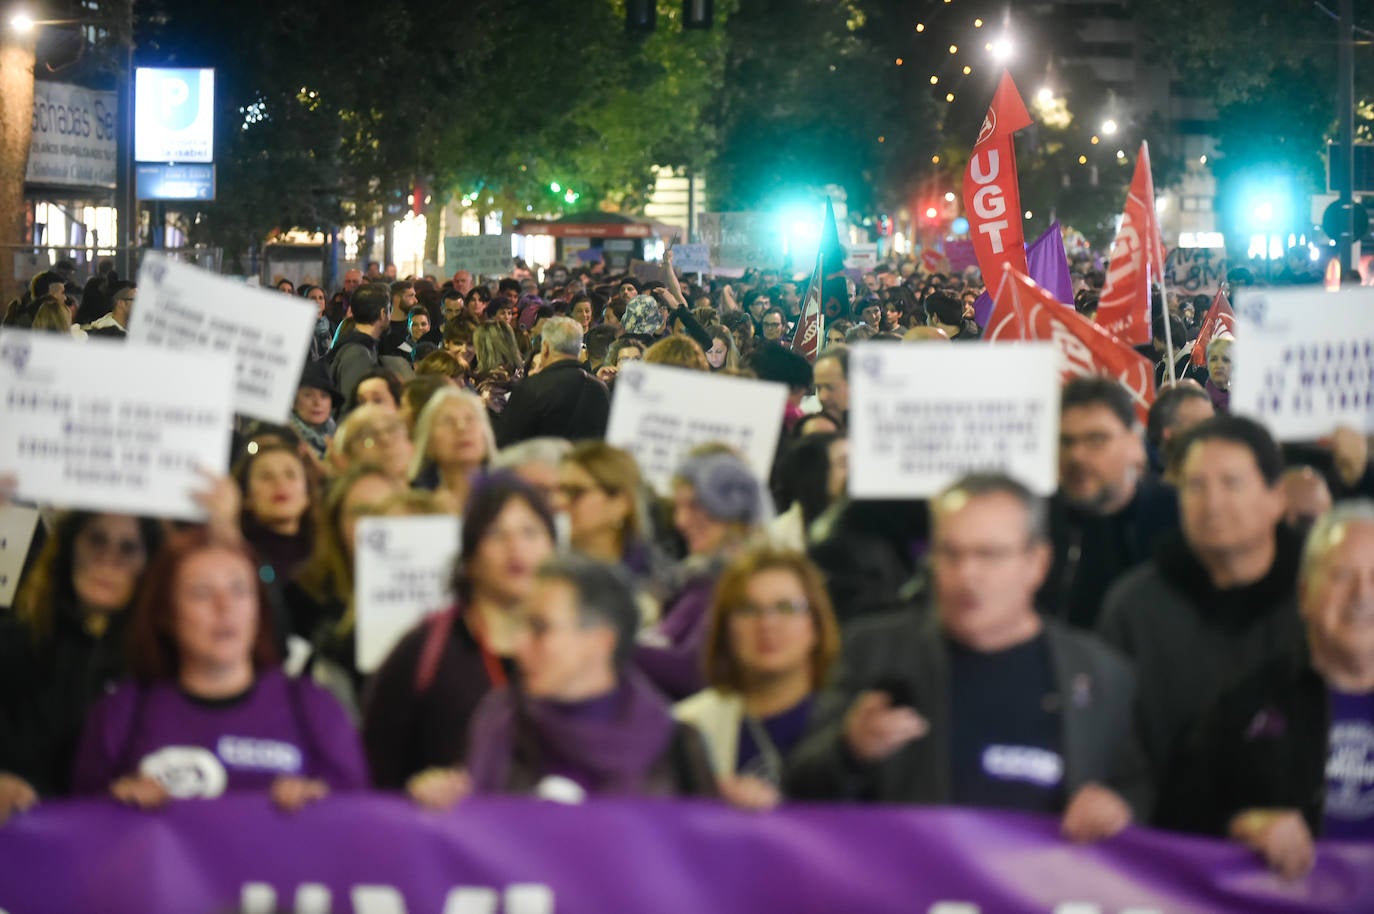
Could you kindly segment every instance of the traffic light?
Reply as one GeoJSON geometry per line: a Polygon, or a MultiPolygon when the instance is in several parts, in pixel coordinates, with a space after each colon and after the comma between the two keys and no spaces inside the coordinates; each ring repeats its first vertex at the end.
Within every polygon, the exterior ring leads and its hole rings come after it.
{"type": "Polygon", "coordinates": [[[709,30],[713,27],[713,0],[684,0],[683,5],[682,26],[684,30],[694,29],[709,30]]]}
{"type": "Polygon", "coordinates": [[[657,13],[656,0],[626,0],[626,29],[632,33],[651,33],[656,30],[657,20],[657,13]]]}

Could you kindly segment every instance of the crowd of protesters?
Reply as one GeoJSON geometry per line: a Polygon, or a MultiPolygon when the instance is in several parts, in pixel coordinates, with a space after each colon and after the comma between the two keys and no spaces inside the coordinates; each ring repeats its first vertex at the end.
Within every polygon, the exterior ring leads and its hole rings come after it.
{"type": "MultiPolygon", "coordinates": [[[[473,793],[524,793],[565,800],[604,795],[708,796],[760,810],[791,799],[956,805],[1052,813],[1072,841],[1106,840],[1132,823],[1235,838],[1290,878],[1312,867],[1317,837],[1374,841],[1374,473],[1365,436],[1340,427],[1322,444],[1281,447],[1260,423],[1228,414],[1234,338],[1214,335],[1200,367],[1190,356],[1211,298],[1155,300],[1159,395],[1144,426],[1125,387],[1106,377],[1077,377],[1062,388],[1058,493],[1046,501],[1003,474],[970,474],[927,501],[859,501],[848,498],[849,346],[978,342],[976,275],[931,274],[910,261],[824,283],[824,341],[814,364],[792,350],[807,284],[765,269],[699,285],[677,276],[668,252],[660,282],[561,265],[480,282],[464,269],[443,282],[348,271],[338,292],[282,281],[276,288],[316,303],[319,320],[289,425],[238,425],[232,473],[198,495],[210,520],[199,527],[110,514],[48,512],[12,607],[0,621],[0,821],[51,797],[105,794],[142,809],[235,790],[263,790],[288,811],[337,790],[402,790],[424,808],[447,809],[473,793]],[[651,491],[632,455],[603,441],[617,378],[628,360],[779,382],[790,390],[776,460],[767,480],[726,444],[704,444],[682,459],[668,494],[651,491]],[[405,633],[375,674],[357,668],[353,554],[361,517],[444,513],[461,519],[461,550],[451,573],[452,604],[405,633]]],[[[5,314],[6,329],[124,336],[138,291],[104,271],[77,295],[61,272],[41,273],[5,314]]],[[[1074,308],[1091,317],[1105,277],[1080,269],[1074,308]]]]}

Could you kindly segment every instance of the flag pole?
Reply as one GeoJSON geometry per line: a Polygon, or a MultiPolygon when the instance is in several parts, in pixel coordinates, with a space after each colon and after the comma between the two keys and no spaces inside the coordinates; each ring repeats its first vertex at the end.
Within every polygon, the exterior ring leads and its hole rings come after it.
{"type": "MultiPolygon", "coordinates": [[[[1152,229],[1150,241],[1154,255],[1153,259],[1159,263],[1159,275],[1158,279],[1163,310],[1166,345],[1166,377],[1170,385],[1176,382],[1175,346],[1172,337],[1170,317],[1171,313],[1168,306],[1168,291],[1165,276],[1165,262],[1162,244],[1162,231],[1158,224],[1157,210],[1150,214],[1152,229]]],[[[1150,180],[1151,204],[1154,205],[1154,181],[1151,167],[1150,180]]],[[[1148,141],[1142,140],[1142,149],[1148,160],[1148,141]]]]}

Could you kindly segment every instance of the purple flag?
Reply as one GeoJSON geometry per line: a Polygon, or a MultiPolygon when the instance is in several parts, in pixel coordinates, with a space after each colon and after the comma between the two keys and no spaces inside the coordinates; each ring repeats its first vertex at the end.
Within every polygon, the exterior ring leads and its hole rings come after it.
{"type": "Polygon", "coordinates": [[[754,914],[761,911],[919,914],[945,908],[1011,914],[1048,914],[1062,904],[1105,912],[1263,911],[1267,914],[1339,914],[1374,911],[1374,844],[1320,842],[1312,874],[1290,883],[1267,871],[1254,853],[1233,843],[1181,837],[1134,828],[1107,842],[1083,848],[1064,841],[1054,817],[931,808],[796,805],[765,813],[742,813],[713,802],[600,801],[577,807],[511,797],[469,800],[447,814],[422,813],[400,797],[371,794],[337,795],[290,815],[276,810],[261,794],[238,794],[211,801],[174,801],[166,810],[142,813],[105,800],[46,804],[0,827],[0,908],[15,914],[181,914],[223,911],[317,910],[340,914],[412,914],[453,910],[582,914],[621,912],[754,914]]]}
{"type": "MultiPolygon", "coordinates": [[[[1060,225],[1057,221],[1052,223],[1043,234],[1026,248],[1029,276],[1061,303],[1073,306],[1073,288],[1060,225]]],[[[984,292],[976,300],[974,306],[974,319],[981,328],[986,325],[993,309],[993,301],[988,293],[984,292]]]]}

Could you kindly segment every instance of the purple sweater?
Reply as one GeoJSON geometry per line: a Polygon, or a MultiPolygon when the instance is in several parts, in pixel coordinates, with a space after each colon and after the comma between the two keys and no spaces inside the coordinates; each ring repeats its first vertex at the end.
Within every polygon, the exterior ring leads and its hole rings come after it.
{"type": "Polygon", "coordinates": [[[344,710],[327,692],[310,682],[288,679],[278,668],[261,673],[245,695],[219,703],[191,698],[170,681],[147,686],[127,683],[100,701],[89,714],[74,766],[73,789],[74,794],[104,794],[118,778],[140,772],[159,780],[174,798],[212,798],[228,791],[266,790],[279,775],[294,775],[324,780],[334,790],[363,789],[369,784],[362,745],[344,710]]]}

